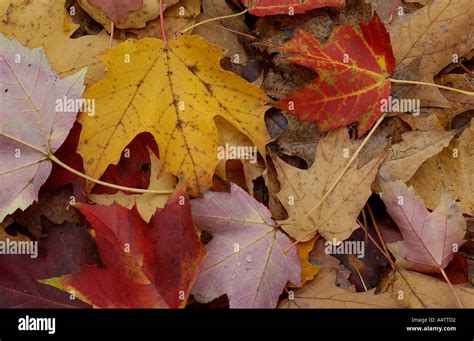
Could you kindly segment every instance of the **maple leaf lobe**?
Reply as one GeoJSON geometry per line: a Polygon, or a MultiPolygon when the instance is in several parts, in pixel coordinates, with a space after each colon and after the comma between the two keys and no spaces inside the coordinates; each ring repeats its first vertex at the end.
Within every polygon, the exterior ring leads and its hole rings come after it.
{"type": "Polygon", "coordinates": [[[308,84],[276,103],[279,108],[297,116],[300,121],[315,121],[320,131],[327,131],[358,122],[359,135],[363,135],[377,120],[381,115],[381,100],[388,98],[390,91],[390,82],[388,78],[395,66],[395,61],[390,45],[390,38],[380,19],[376,13],[367,25],[361,24],[362,35],[350,25],[339,26],[331,36],[326,44],[321,44],[315,36],[305,30],[299,30],[293,39],[285,44],[283,49],[291,53],[288,59],[300,65],[313,69],[319,76],[308,84]]]}

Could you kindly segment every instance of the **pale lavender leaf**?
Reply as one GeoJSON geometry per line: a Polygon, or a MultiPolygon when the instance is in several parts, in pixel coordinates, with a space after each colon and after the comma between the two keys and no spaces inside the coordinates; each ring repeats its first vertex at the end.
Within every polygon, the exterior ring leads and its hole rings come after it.
{"type": "Polygon", "coordinates": [[[440,272],[440,268],[445,268],[452,259],[454,251],[460,247],[465,242],[464,237],[466,229],[466,222],[460,210],[458,205],[447,191],[443,191],[439,204],[433,212],[428,211],[420,197],[416,195],[413,187],[408,188],[402,181],[396,180],[385,172],[381,177],[382,198],[390,215],[398,226],[403,237],[402,241],[388,244],[389,249],[395,256],[399,264],[405,268],[421,272],[440,272]]]}
{"type": "Polygon", "coordinates": [[[288,281],[296,285],[300,285],[301,269],[299,259],[290,239],[283,233],[277,229],[268,209],[236,185],[232,184],[230,193],[220,192],[206,192],[203,198],[192,200],[193,220],[199,228],[211,234],[213,238],[206,246],[208,251],[192,293],[197,301],[206,303],[227,293],[231,308],[274,308],[280,296],[288,281]]]}
{"type": "Polygon", "coordinates": [[[74,101],[80,98],[84,89],[83,82],[86,69],[62,80],[51,70],[42,48],[30,50],[20,45],[16,39],[10,40],[0,34],[0,222],[8,215],[19,209],[25,209],[37,199],[39,190],[49,175],[52,167],[47,155],[56,151],[65,140],[76,119],[77,110],[70,110],[66,107],[57,109],[57,100],[65,100],[74,101]]]}

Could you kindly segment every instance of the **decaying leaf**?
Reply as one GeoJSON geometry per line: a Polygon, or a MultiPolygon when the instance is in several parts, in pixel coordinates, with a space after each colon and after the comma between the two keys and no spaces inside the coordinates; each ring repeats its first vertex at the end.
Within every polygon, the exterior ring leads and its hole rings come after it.
{"type": "Polygon", "coordinates": [[[383,159],[383,151],[379,150],[378,157],[370,161],[361,168],[356,167],[358,162],[354,162],[332,192],[317,209],[313,210],[314,207],[325,194],[343,170],[358,147],[360,142],[350,142],[346,129],[342,128],[330,133],[318,142],[314,164],[307,170],[302,170],[291,166],[272,154],[272,158],[276,167],[281,188],[278,197],[289,214],[289,220],[280,222],[283,229],[295,239],[305,241],[311,239],[317,231],[327,240],[335,238],[339,241],[347,239],[359,225],[355,220],[371,193],[370,187],[377,173],[378,167],[383,159]],[[290,222],[298,218],[296,223],[290,222]]]}
{"type": "Polygon", "coordinates": [[[465,241],[464,237],[466,230],[466,222],[457,204],[446,191],[442,192],[439,204],[433,212],[429,212],[425,207],[422,200],[418,197],[412,187],[408,188],[402,181],[394,179],[387,174],[382,173],[381,177],[382,197],[388,212],[398,226],[403,237],[403,241],[399,241],[388,245],[400,265],[407,269],[423,272],[437,272],[446,267],[453,257],[453,253],[459,249],[465,241]]]}
{"type": "Polygon", "coordinates": [[[227,293],[231,308],[275,308],[278,299],[288,281],[296,285],[300,286],[301,267],[295,248],[291,247],[291,240],[284,234],[277,229],[268,209],[257,201],[236,185],[232,184],[230,193],[212,192],[206,192],[203,198],[192,200],[193,220],[199,228],[211,234],[213,238],[207,245],[208,255],[205,259],[192,293],[198,302],[209,302],[227,293]]]}
{"type": "Polygon", "coordinates": [[[265,155],[264,145],[268,139],[264,122],[265,105],[269,101],[262,91],[230,72],[222,70],[219,64],[221,49],[196,36],[187,36],[169,42],[166,49],[162,40],[150,38],[137,41],[129,40],[108,51],[102,56],[109,70],[107,78],[87,90],[85,97],[96,100],[96,116],[89,116],[84,113],[79,117],[83,128],[78,151],[83,156],[86,174],[98,179],[110,163],[117,163],[123,148],[140,132],[147,131],[154,136],[158,144],[164,171],[183,178],[193,194],[198,194],[211,186],[212,174],[218,162],[218,133],[212,117],[219,116],[223,117],[251,139],[262,155],[265,155]],[[130,58],[131,63],[126,63],[124,56],[130,58]]]}
{"type": "Polygon", "coordinates": [[[19,211],[12,215],[14,221],[24,227],[30,232],[32,236],[38,239],[42,236],[43,231],[43,226],[42,221],[43,217],[48,219],[52,223],[59,225],[67,222],[69,223],[78,225],[81,221],[80,215],[71,205],[71,191],[66,188],[62,188],[56,191],[44,191],[40,192],[38,202],[37,202],[30,206],[23,212],[19,211]]]}
{"type": "Polygon", "coordinates": [[[292,53],[289,59],[300,65],[313,69],[319,76],[307,85],[277,102],[279,108],[297,116],[300,121],[315,121],[320,131],[326,131],[358,122],[358,129],[360,136],[367,132],[381,115],[381,101],[388,98],[390,91],[390,82],[388,78],[395,67],[395,61],[391,48],[389,35],[379,17],[375,14],[368,24],[360,24],[362,35],[352,25],[344,25],[339,27],[334,31],[326,44],[321,44],[315,36],[308,32],[299,30],[296,36],[284,45],[283,49],[292,53]]]}
{"type": "Polygon", "coordinates": [[[61,80],[51,69],[42,48],[30,50],[20,45],[17,40],[10,40],[0,34],[0,113],[0,221],[18,209],[23,210],[37,200],[40,187],[45,183],[51,171],[52,164],[47,155],[53,153],[59,148],[66,138],[75,121],[78,108],[69,109],[64,107],[61,111],[57,111],[56,100],[66,98],[73,101],[81,97],[84,88],[83,84],[85,69],[71,76],[61,80]],[[30,77],[33,73],[37,77],[30,77]]]}

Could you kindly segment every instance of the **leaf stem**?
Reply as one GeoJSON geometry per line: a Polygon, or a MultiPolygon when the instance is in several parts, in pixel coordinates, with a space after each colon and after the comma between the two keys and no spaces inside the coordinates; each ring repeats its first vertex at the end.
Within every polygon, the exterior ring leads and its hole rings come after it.
{"type": "Polygon", "coordinates": [[[387,260],[390,264],[393,270],[397,270],[397,266],[396,263],[393,262],[388,251],[384,251],[377,241],[372,237],[367,228],[363,226],[359,220],[357,219],[358,224],[359,224],[362,229],[367,232],[368,237],[372,242],[374,245],[381,253],[387,260]]]}
{"type": "Polygon", "coordinates": [[[162,35],[162,38],[166,46],[168,43],[168,41],[165,27],[163,9],[163,0],[160,0],[159,4],[160,10],[160,23],[162,35]]]}
{"type": "Polygon", "coordinates": [[[437,84],[433,83],[417,81],[404,80],[388,78],[389,81],[393,83],[409,84],[420,85],[436,87],[442,89],[460,93],[469,96],[474,96],[474,92],[467,91],[450,87],[437,84]]]}
{"type": "Polygon", "coordinates": [[[246,9],[241,12],[229,15],[219,17],[211,18],[195,24],[184,29],[180,31],[180,33],[184,33],[195,28],[199,26],[210,22],[219,20],[224,19],[240,16],[248,12],[248,9],[246,9]]]}
{"type": "Polygon", "coordinates": [[[389,25],[391,23],[392,23],[393,18],[395,11],[399,4],[399,0],[395,0],[392,7],[388,20],[389,25]]]}
{"type": "MultiPolygon", "coordinates": [[[[359,154],[363,148],[367,143],[378,127],[382,122],[386,115],[384,112],[372,128],[347,164],[343,170],[329,188],[323,196],[312,209],[307,212],[296,219],[286,222],[282,222],[277,225],[281,226],[290,225],[296,223],[307,217],[312,213],[318,208],[319,208],[324,201],[335,188],[352,164],[359,154]]],[[[315,228],[307,233],[307,234],[300,239],[296,240],[289,248],[293,247],[296,244],[312,234],[318,230],[315,228]]]]}
{"type": "MultiPolygon", "coordinates": [[[[367,202],[366,206],[367,206],[370,217],[378,238],[383,249],[386,255],[388,255],[390,254],[387,247],[384,239],[383,238],[377,223],[369,203],[367,202]]],[[[390,263],[392,267],[393,270],[395,270],[395,267],[393,262],[391,260],[390,263]]]]}
{"type": "Polygon", "coordinates": [[[92,182],[96,184],[115,189],[132,193],[143,194],[169,194],[173,192],[173,190],[154,190],[133,188],[124,186],[117,185],[95,179],[80,172],[69,166],[60,160],[55,156],[55,155],[51,154],[47,157],[52,161],[68,171],[82,178],[92,182]]]}
{"type": "Polygon", "coordinates": [[[445,279],[450,288],[454,295],[456,299],[457,303],[460,308],[464,308],[459,297],[447,275],[442,267],[440,266],[439,268],[441,272],[441,273],[445,279]]]}
{"type": "Polygon", "coordinates": [[[212,24],[212,23],[208,25],[210,26],[224,30],[236,34],[243,36],[251,40],[255,40],[257,39],[256,37],[249,34],[248,34],[234,30],[224,26],[216,24],[212,24]]]}
{"type": "Polygon", "coordinates": [[[110,50],[113,46],[114,34],[114,28],[115,26],[113,21],[111,21],[111,28],[109,44],[109,48],[110,50]]]}

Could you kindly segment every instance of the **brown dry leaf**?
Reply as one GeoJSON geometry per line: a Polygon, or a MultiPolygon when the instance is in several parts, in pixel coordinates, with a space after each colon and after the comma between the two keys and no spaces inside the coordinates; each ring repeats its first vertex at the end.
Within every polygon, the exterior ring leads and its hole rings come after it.
{"type": "MultiPolygon", "coordinates": [[[[102,195],[96,194],[91,194],[88,198],[93,202],[100,205],[112,205],[114,202],[129,209],[136,205],[138,212],[143,219],[148,223],[155,213],[157,208],[164,208],[169,196],[166,194],[149,194],[151,193],[133,195],[129,195],[120,191],[115,194],[106,194],[102,195]]],[[[177,182],[175,177],[169,174],[161,174],[161,170],[160,161],[152,151],[148,148],[150,156],[150,167],[151,171],[150,178],[149,190],[165,190],[175,188],[177,182]]]]}
{"type": "Polygon", "coordinates": [[[391,145],[388,152],[388,156],[381,166],[380,171],[384,171],[396,178],[406,182],[413,176],[418,168],[429,158],[440,152],[443,148],[448,146],[455,133],[454,131],[444,131],[431,130],[427,131],[412,131],[402,134],[403,140],[399,143],[391,145]]]}
{"type": "MultiPolygon", "coordinates": [[[[406,114],[400,115],[400,118],[410,125],[411,129],[424,130],[436,129],[439,130],[447,130],[451,129],[453,119],[458,115],[466,111],[474,109],[474,97],[470,97],[459,93],[445,90],[440,91],[449,102],[451,108],[429,108],[421,109],[421,116],[414,116],[410,114],[406,114]]],[[[468,91],[474,92],[474,86],[469,76],[465,74],[446,74],[436,78],[436,83],[442,85],[468,91]]]]}
{"type": "Polygon", "coordinates": [[[312,238],[317,231],[327,240],[346,240],[357,227],[360,227],[355,220],[371,193],[371,186],[383,157],[383,152],[379,151],[378,158],[371,160],[361,168],[357,168],[357,159],[351,166],[331,193],[316,210],[312,210],[344,169],[361,142],[351,142],[345,127],[331,132],[318,142],[314,164],[307,170],[302,170],[289,165],[274,155],[272,156],[278,175],[281,187],[278,197],[289,214],[289,219],[280,223],[283,229],[294,238],[301,241],[306,241],[312,238]],[[299,218],[311,211],[310,215],[301,219],[299,218]],[[287,224],[294,219],[300,219],[295,223],[287,224]]]}
{"type": "MultiPolygon", "coordinates": [[[[458,306],[451,290],[446,282],[416,272],[400,269],[395,276],[395,279],[390,289],[391,295],[400,305],[410,308],[421,308],[425,307],[434,308],[457,308],[458,306]]],[[[474,308],[474,288],[467,285],[453,285],[462,303],[465,308],[474,308]]]]}
{"type": "Polygon", "coordinates": [[[392,298],[391,294],[387,292],[385,293],[375,294],[375,288],[365,292],[356,292],[353,286],[347,290],[336,286],[336,281],[337,269],[334,268],[330,269],[323,268],[317,275],[315,280],[311,282],[301,289],[294,291],[294,299],[285,299],[279,304],[279,308],[395,308],[400,306],[396,299],[392,298]]]}
{"type": "MultiPolygon", "coordinates": [[[[201,36],[209,42],[225,48],[224,57],[230,57],[235,64],[245,65],[248,61],[248,57],[244,48],[240,43],[237,35],[225,29],[228,28],[235,31],[244,33],[248,31],[248,28],[244,22],[242,17],[236,17],[223,20],[212,22],[214,23],[199,26],[194,29],[193,33],[201,36]],[[218,27],[214,25],[223,26],[226,28],[218,27]]],[[[234,12],[225,1],[219,0],[203,0],[202,3],[203,12],[197,19],[198,23],[207,19],[234,14],[234,12]]]]}
{"type": "MultiPolygon", "coordinates": [[[[441,0],[422,8],[410,15],[404,20],[390,28],[393,51],[397,61],[397,66],[393,78],[423,81],[433,83],[434,76],[444,67],[453,62],[453,53],[460,57],[469,52],[474,44],[474,0],[441,0]]],[[[410,91],[403,97],[419,98],[424,106],[434,106],[449,107],[449,103],[442,95],[437,88],[422,86],[409,87],[405,85],[403,91],[410,91]]]]}
{"type": "Polygon", "coordinates": [[[92,84],[104,77],[105,71],[104,65],[98,60],[98,55],[109,46],[109,38],[105,31],[93,36],[85,36],[75,39],[70,39],[71,30],[67,36],[64,32],[65,0],[49,1],[51,0],[17,1],[10,0],[3,3],[8,6],[0,7],[0,30],[7,38],[15,38],[23,45],[31,49],[37,47],[44,46],[47,58],[53,69],[62,78],[87,67],[87,72],[85,80],[86,85],[92,84]]]}
{"type": "MultiPolygon", "coordinates": [[[[169,37],[177,38],[182,35],[186,35],[192,33],[192,30],[182,33],[181,31],[194,24],[196,21],[201,9],[200,0],[180,0],[180,1],[166,10],[164,14],[164,23],[169,37]]],[[[126,30],[135,34],[137,39],[141,39],[151,37],[162,38],[162,33],[160,19],[158,18],[148,22],[144,28],[126,30]]]]}
{"type": "Polygon", "coordinates": [[[444,130],[446,129],[437,113],[449,113],[453,111],[451,109],[441,108],[420,108],[420,115],[414,116],[411,114],[403,114],[399,116],[402,120],[408,124],[412,129],[423,131],[430,130],[444,130]]]}
{"type": "Polygon", "coordinates": [[[452,140],[448,147],[443,149],[440,153],[427,160],[417,171],[408,183],[414,187],[417,194],[421,197],[428,208],[434,209],[439,201],[443,188],[446,187],[453,192],[454,198],[458,200],[462,212],[474,216],[474,125],[471,119],[470,127],[466,128],[460,137],[452,140]]]}
{"type": "Polygon", "coordinates": [[[317,144],[320,139],[324,134],[318,132],[315,124],[308,124],[305,122],[298,122],[295,115],[287,115],[288,123],[288,127],[277,140],[276,143],[282,153],[302,158],[308,166],[313,163],[317,144]]]}

